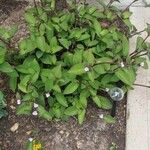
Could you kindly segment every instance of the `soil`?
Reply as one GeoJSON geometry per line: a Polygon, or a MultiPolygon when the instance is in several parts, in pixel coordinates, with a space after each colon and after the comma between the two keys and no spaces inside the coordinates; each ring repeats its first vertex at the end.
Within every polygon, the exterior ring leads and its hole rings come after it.
{"type": "MultiPolygon", "coordinates": [[[[7,110],[9,114],[7,118],[2,118],[0,121],[0,150],[25,150],[26,143],[30,137],[41,141],[45,150],[79,150],[77,149],[84,150],[109,150],[111,143],[116,143],[117,147],[117,150],[125,150],[125,140],[126,118],[126,99],[122,100],[123,101],[117,103],[117,108],[116,115],[117,121],[114,125],[106,124],[100,117],[99,115],[109,113],[105,111],[97,108],[94,104],[89,104],[86,116],[86,120],[83,125],[78,125],[76,118],[70,118],[67,122],[59,121],[53,121],[49,122],[41,119],[34,116],[16,116],[15,111],[17,106],[15,96],[9,89],[7,86],[7,79],[4,75],[0,75],[0,89],[6,94],[7,104],[8,102],[7,110]],[[16,123],[20,124],[18,128],[14,133],[9,129],[16,123]]],[[[19,30],[15,37],[12,41],[12,44],[14,44],[22,38],[28,34],[27,29],[22,16],[24,12],[28,7],[28,3],[24,2],[20,2],[15,5],[11,5],[11,3],[7,3],[7,10],[8,12],[5,19],[0,19],[0,25],[6,26],[10,26],[19,23],[19,30]]],[[[59,1],[59,7],[66,5],[60,1],[59,1]]],[[[5,9],[0,5],[0,10],[3,10],[5,13],[5,9]]]]}

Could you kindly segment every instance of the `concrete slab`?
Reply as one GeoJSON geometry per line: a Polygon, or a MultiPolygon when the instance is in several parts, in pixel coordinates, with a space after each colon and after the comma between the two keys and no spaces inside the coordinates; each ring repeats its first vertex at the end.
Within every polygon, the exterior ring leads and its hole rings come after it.
{"type": "MultiPolygon", "coordinates": [[[[141,7],[139,8],[135,7],[131,7],[130,9],[133,13],[132,17],[131,18],[132,23],[136,26],[137,30],[140,31],[144,29],[145,27],[146,29],[146,23],[150,23],[150,8],[145,8],[141,7]]],[[[149,85],[150,87],[150,69],[146,70],[141,68],[138,70],[138,74],[137,79],[135,83],[140,84],[149,85]]],[[[136,40],[137,36],[133,37],[130,41],[130,49],[131,51],[135,50],[136,44],[136,40]]],[[[141,34],[142,37],[146,37],[146,32],[141,34]]],[[[149,39],[146,41],[150,41],[150,37],[149,39]]]]}
{"type": "Polygon", "coordinates": [[[134,90],[129,92],[128,94],[127,113],[127,123],[126,142],[126,150],[150,150],[150,140],[149,136],[150,130],[150,103],[149,99],[150,95],[150,91],[148,88],[138,87],[136,87],[136,85],[134,90]]]}
{"type": "MultiPolygon", "coordinates": [[[[133,90],[128,93],[127,104],[127,123],[126,142],[126,150],[150,150],[150,100],[149,102],[150,94],[150,89],[144,87],[134,86],[134,90],[133,90]]],[[[136,26],[139,31],[146,27],[146,23],[149,22],[150,24],[150,8],[136,7],[131,7],[131,11],[133,12],[133,15],[131,19],[132,23],[136,26]]],[[[146,70],[142,69],[139,69],[138,74],[136,81],[137,84],[150,85],[149,83],[150,79],[150,69],[146,70]]],[[[135,49],[136,37],[135,37],[131,39],[130,44],[131,50],[135,49]]],[[[142,34],[143,38],[146,34],[142,34]]]]}

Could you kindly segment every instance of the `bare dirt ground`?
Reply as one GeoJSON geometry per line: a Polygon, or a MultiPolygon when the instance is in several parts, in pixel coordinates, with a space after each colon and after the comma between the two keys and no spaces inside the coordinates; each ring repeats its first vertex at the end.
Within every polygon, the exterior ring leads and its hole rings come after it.
{"type": "MultiPolygon", "coordinates": [[[[105,114],[109,112],[107,112],[97,108],[92,102],[88,108],[86,116],[86,120],[83,125],[80,126],[77,122],[75,118],[71,118],[70,120],[66,122],[58,121],[48,122],[44,120],[38,118],[34,116],[17,116],[15,113],[16,106],[16,102],[15,95],[8,89],[7,84],[7,80],[2,74],[0,77],[0,90],[4,91],[6,95],[7,100],[8,104],[7,109],[9,113],[8,117],[4,118],[0,120],[0,150],[25,150],[25,146],[27,141],[30,137],[41,141],[43,145],[45,150],[79,150],[77,149],[84,150],[108,150],[112,142],[116,143],[118,147],[117,150],[125,150],[125,133],[126,123],[125,119],[126,103],[126,99],[121,102],[117,103],[117,112],[116,114],[117,120],[116,124],[112,125],[107,125],[109,124],[104,123],[100,117],[101,114],[105,114]],[[20,124],[18,128],[14,133],[9,129],[16,123],[20,124]]],[[[23,19],[23,14],[25,10],[28,5],[26,2],[21,3],[17,3],[13,5],[7,2],[7,12],[5,12],[6,4],[5,5],[0,2],[0,25],[6,26],[10,26],[15,24],[19,24],[19,30],[12,42],[15,45],[20,39],[24,37],[28,34],[26,26],[23,19]]],[[[60,8],[65,4],[60,1],[58,3],[60,8]]]]}

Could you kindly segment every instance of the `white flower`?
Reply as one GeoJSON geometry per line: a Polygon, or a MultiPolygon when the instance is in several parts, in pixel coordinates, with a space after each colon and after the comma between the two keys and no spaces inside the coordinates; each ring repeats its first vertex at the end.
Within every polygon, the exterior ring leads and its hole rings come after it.
{"type": "Polygon", "coordinates": [[[90,70],[89,67],[85,67],[84,70],[86,72],[88,72],[90,70]]]}
{"type": "Polygon", "coordinates": [[[50,93],[46,93],[46,96],[47,98],[50,97],[50,93]]]}
{"type": "Polygon", "coordinates": [[[140,65],[142,67],[144,67],[144,62],[141,62],[140,65]]]}
{"type": "Polygon", "coordinates": [[[107,93],[110,89],[109,88],[105,88],[105,90],[107,93]]]}
{"type": "Polygon", "coordinates": [[[31,142],[33,141],[33,138],[31,138],[27,139],[31,142]]]}
{"type": "Polygon", "coordinates": [[[32,114],[33,116],[37,116],[38,114],[38,112],[37,111],[33,111],[32,114]]]}
{"type": "Polygon", "coordinates": [[[17,101],[18,106],[19,105],[21,104],[21,100],[19,98],[17,101]]]}
{"type": "Polygon", "coordinates": [[[121,62],[120,65],[122,68],[125,66],[123,62],[121,62]]]}
{"type": "Polygon", "coordinates": [[[34,103],[34,108],[38,108],[38,104],[34,103]]]}
{"type": "Polygon", "coordinates": [[[104,115],[102,114],[98,116],[101,117],[99,118],[103,119],[104,115]]]}

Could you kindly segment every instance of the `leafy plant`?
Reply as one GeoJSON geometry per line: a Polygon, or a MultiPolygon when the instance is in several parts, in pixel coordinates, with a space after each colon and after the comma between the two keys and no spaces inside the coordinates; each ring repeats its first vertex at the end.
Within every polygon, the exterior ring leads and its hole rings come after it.
{"type": "Polygon", "coordinates": [[[0,118],[7,116],[7,111],[5,110],[6,104],[4,96],[4,95],[0,90],[0,118]]]}
{"type": "MultiPolygon", "coordinates": [[[[140,32],[136,32],[135,28],[131,23],[129,18],[133,14],[128,10],[128,6],[125,10],[119,10],[110,4],[115,1],[112,1],[107,5],[101,3],[104,9],[100,10],[93,6],[86,4],[77,3],[76,1],[69,1],[68,7],[63,10],[58,10],[55,6],[55,1],[43,0],[41,4],[32,8],[28,9],[25,14],[25,19],[28,25],[30,35],[19,43],[19,54],[17,62],[20,62],[15,67],[16,71],[9,69],[5,71],[9,76],[11,71],[15,74],[12,86],[15,92],[16,86],[22,97],[22,104],[18,107],[17,112],[19,114],[31,114],[33,109],[35,109],[34,116],[38,113],[40,117],[49,120],[56,118],[65,120],[71,116],[77,116],[79,123],[82,124],[84,120],[89,101],[93,101],[99,108],[108,110],[112,108],[112,101],[108,97],[101,94],[104,91],[107,96],[106,88],[112,88],[118,86],[124,90],[125,92],[132,88],[133,85],[136,78],[137,69],[141,66],[147,69],[147,64],[145,55],[150,58],[150,43],[146,42],[146,40],[150,34],[150,28],[149,23],[147,28],[140,32]],[[137,39],[137,45],[136,49],[133,53],[129,54],[129,38],[146,30],[147,34],[145,39],[139,36],[137,39]],[[36,108],[33,105],[38,104],[36,108]]],[[[104,121],[114,123],[115,119],[109,115],[104,118],[104,121]]],[[[3,58],[0,62],[4,63],[3,58]]]]}

